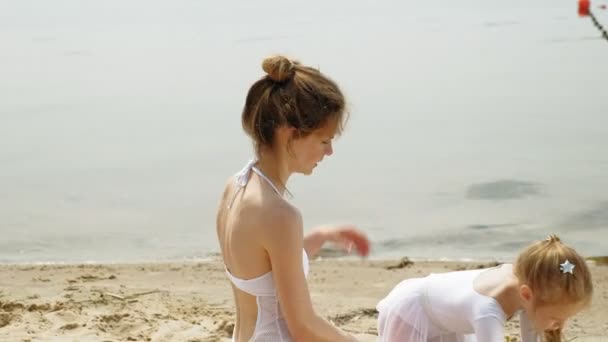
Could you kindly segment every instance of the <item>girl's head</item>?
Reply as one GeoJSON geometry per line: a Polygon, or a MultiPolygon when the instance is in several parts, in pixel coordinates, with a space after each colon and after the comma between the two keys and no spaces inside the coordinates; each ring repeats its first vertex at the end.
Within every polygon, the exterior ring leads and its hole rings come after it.
{"type": "Polygon", "coordinates": [[[526,310],[534,322],[538,330],[545,331],[545,341],[561,341],[561,330],[566,320],[577,313],[591,302],[593,290],[591,275],[584,258],[573,249],[563,244],[557,236],[553,235],[546,239],[535,243],[529,246],[520,253],[515,264],[515,274],[519,281],[519,291],[526,310]]]}
{"type": "Polygon", "coordinates": [[[263,60],[262,67],[267,74],[252,85],[248,93],[242,115],[242,124],[246,133],[253,139],[258,157],[269,154],[281,161],[286,162],[290,172],[311,173],[313,169],[324,157],[332,154],[332,139],[341,133],[347,118],[345,110],[345,99],[337,84],[316,69],[302,65],[283,56],[273,56],[263,60]]]}

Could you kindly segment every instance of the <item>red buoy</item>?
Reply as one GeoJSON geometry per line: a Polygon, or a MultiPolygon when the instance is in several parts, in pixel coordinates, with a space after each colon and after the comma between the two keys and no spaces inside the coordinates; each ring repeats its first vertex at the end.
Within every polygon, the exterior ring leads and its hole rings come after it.
{"type": "Polygon", "coordinates": [[[579,0],[578,3],[578,12],[579,16],[589,16],[590,2],[590,0],[579,0]]]}

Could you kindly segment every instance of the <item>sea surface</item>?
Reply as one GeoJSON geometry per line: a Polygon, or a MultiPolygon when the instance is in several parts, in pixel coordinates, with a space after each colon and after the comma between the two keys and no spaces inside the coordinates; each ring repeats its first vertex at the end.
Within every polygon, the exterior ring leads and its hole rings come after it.
{"type": "MultiPolygon", "coordinates": [[[[263,74],[260,61],[269,54],[282,53],[316,67],[339,83],[348,99],[351,118],[343,135],[335,143],[335,154],[323,161],[311,177],[293,176],[288,185],[309,229],[322,223],[355,223],[373,241],[372,258],[407,257],[422,259],[512,259],[524,245],[554,233],[585,255],[608,255],[608,44],[588,17],[578,17],[576,1],[554,0],[312,1],[126,1],[21,1],[0,1],[0,259],[1,263],[64,262],[129,262],[201,259],[218,252],[214,215],[224,183],[252,157],[252,145],[240,128],[240,115],[248,87],[263,74]]],[[[608,28],[608,11],[597,7],[607,1],[593,1],[592,8],[599,22],[608,28]]]]}

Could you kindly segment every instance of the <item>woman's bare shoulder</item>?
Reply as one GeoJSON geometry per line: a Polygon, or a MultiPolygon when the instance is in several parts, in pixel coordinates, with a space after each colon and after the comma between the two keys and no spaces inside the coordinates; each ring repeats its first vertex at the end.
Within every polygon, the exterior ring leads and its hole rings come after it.
{"type": "Polygon", "coordinates": [[[290,234],[303,235],[302,217],[300,211],[294,206],[288,202],[280,198],[274,198],[267,201],[247,203],[243,209],[243,215],[248,217],[250,223],[256,230],[272,239],[277,238],[284,238],[286,234],[290,234]]]}

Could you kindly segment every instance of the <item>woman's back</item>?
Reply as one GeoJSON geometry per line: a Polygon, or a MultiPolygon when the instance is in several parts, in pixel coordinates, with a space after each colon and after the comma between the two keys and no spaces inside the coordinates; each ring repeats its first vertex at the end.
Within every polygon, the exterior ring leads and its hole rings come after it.
{"type": "MultiPolygon", "coordinates": [[[[285,202],[273,184],[250,162],[242,171],[228,181],[218,212],[217,223],[217,231],[228,277],[232,283],[237,313],[237,319],[234,335],[237,340],[252,340],[263,339],[267,341],[290,341],[287,326],[281,314],[273,279],[271,262],[263,246],[263,240],[268,238],[266,226],[270,218],[282,211],[296,210],[285,202]]],[[[304,251],[303,256],[303,267],[306,274],[308,271],[308,260],[304,251]]]]}

